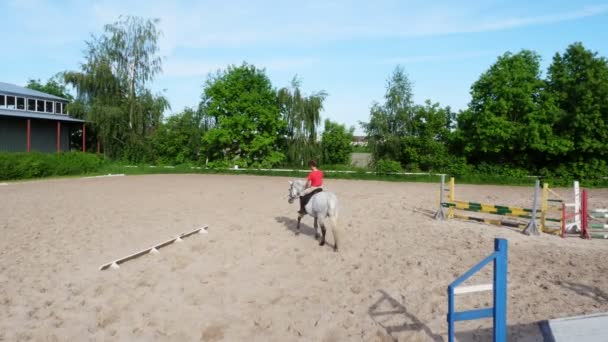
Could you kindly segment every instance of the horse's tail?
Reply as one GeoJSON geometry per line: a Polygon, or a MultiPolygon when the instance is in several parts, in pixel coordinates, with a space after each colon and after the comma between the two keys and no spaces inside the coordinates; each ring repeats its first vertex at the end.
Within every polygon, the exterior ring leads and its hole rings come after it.
{"type": "Polygon", "coordinates": [[[342,242],[341,239],[341,232],[340,228],[338,224],[338,215],[337,198],[334,196],[328,196],[328,218],[330,222],[331,227],[334,238],[335,249],[338,249],[338,244],[342,242]]]}

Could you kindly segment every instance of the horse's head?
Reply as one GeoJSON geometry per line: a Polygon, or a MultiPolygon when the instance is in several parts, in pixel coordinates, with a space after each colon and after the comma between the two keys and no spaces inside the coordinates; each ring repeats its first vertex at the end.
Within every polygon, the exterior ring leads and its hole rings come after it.
{"type": "Polygon", "coordinates": [[[302,190],[300,184],[300,182],[296,181],[289,181],[290,186],[289,191],[288,197],[288,201],[290,204],[294,202],[294,200],[298,198],[302,190]]]}

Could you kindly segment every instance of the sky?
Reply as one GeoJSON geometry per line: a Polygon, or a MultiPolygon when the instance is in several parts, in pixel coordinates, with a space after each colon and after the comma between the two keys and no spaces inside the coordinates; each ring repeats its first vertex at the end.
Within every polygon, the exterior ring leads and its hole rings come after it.
{"type": "Polygon", "coordinates": [[[307,94],[324,89],[328,94],[321,117],[356,127],[356,134],[363,134],[359,121],[368,121],[370,108],[374,102],[382,102],[387,80],[396,66],[401,64],[412,82],[415,102],[421,103],[428,99],[456,110],[465,109],[470,99],[470,87],[503,53],[531,49],[542,56],[542,69],[546,69],[555,53],[563,52],[570,43],[579,42],[602,56],[608,56],[608,1],[524,0],[436,1],[385,0],[369,1],[318,0],[313,1],[237,0],[214,1],[110,0],[0,0],[2,46],[0,57],[0,81],[25,86],[29,79],[39,79],[44,82],[58,72],[77,69],[84,60],[85,41],[103,32],[103,26],[116,21],[121,14],[160,19],[160,55],[163,59],[163,72],[149,85],[153,91],[165,95],[171,103],[170,115],[198,105],[204,84],[209,74],[233,64],[250,63],[265,69],[275,88],[286,87],[295,75],[302,80],[302,90],[307,94]]]}

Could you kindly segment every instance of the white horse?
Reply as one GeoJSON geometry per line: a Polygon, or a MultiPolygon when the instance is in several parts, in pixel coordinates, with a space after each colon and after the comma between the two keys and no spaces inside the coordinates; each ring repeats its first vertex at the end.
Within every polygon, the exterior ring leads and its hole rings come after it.
{"type": "MultiPolygon", "coordinates": [[[[315,239],[319,239],[319,235],[317,230],[320,225],[322,234],[319,244],[321,246],[325,245],[326,225],[330,225],[334,239],[334,251],[337,251],[340,235],[339,229],[337,221],[338,215],[337,205],[338,205],[337,197],[331,192],[322,191],[313,195],[305,206],[306,213],[314,218],[315,239]]],[[[306,182],[302,180],[289,181],[290,186],[288,200],[290,204],[297,200],[306,187],[306,182]]],[[[296,235],[299,235],[301,216],[299,214],[297,221],[297,228],[296,235]]]]}

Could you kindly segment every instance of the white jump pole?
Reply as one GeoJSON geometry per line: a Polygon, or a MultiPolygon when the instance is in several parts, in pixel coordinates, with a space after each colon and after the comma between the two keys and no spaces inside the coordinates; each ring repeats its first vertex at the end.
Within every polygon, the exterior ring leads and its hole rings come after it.
{"type": "Polygon", "coordinates": [[[158,254],[160,249],[176,242],[183,242],[183,238],[185,238],[195,234],[207,234],[208,225],[200,228],[198,228],[192,231],[180,234],[178,236],[165,241],[122,258],[117,259],[113,261],[102,265],[99,269],[101,271],[105,270],[109,268],[115,269],[119,269],[121,264],[127,261],[137,258],[146,254],[158,254]]]}

